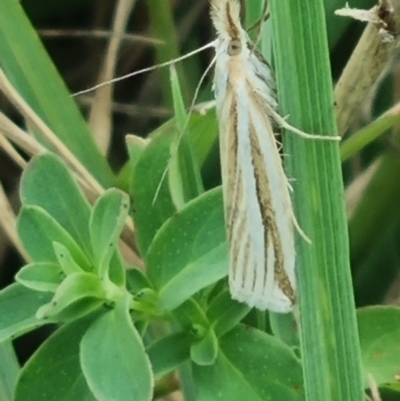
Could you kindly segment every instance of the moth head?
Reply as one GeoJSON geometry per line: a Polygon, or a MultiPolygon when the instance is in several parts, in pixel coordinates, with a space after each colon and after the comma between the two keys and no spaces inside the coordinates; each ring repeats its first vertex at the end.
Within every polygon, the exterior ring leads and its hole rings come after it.
{"type": "Polygon", "coordinates": [[[239,55],[245,46],[246,42],[246,34],[241,25],[240,20],[240,3],[236,0],[211,0],[211,15],[213,23],[217,31],[218,38],[222,45],[226,47],[226,51],[230,57],[231,56],[239,55]]]}
{"type": "Polygon", "coordinates": [[[228,45],[227,52],[229,56],[236,56],[240,54],[242,50],[242,43],[240,39],[236,39],[236,38],[230,41],[228,45]]]}

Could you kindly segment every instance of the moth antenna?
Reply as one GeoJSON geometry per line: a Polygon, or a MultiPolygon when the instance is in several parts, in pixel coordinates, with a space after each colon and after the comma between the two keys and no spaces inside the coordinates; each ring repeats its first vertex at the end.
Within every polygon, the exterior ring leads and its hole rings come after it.
{"type": "MultiPolygon", "coordinates": [[[[202,75],[196,88],[193,97],[185,122],[181,131],[179,134],[176,144],[174,148],[178,149],[180,142],[185,131],[189,123],[191,115],[194,109],[196,100],[197,100],[201,86],[204,81],[206,76],[213,66],[216,60],[217,56],[214,57],[202,75]]],[[[152,202],[152,205],[154,205],[159,193],[162,184],[167,174],[169,165],[167,165],[162,175],[152,202]]]]}
{"type": "MultiPolygon", "coordinates": [[[[247,31],[250,31],[258,27],[258,26],[262,26],[264,22],[266,22],[270,17],[270,13],[268,10],[268,1],[265,1],[263,8],[262,15],[254,24],[247,28],[247,31]]],[[[261,31],[262,29],[258,30],[261,31]]],[[[256,43],[257,45],[257,40],[256,43]]]]}
{"type": "Polygon", "coordinates": [[[127,74],[98,84],[90,88],[77,92],[71,95],[74,97],[91,92],[100,88],[129,78],[138,75],[155,70],[155,69],[162,68],[174,64],[179,61],[186,59],[202,51],[215,46],[216,41],[215,40],[211,42],[178,58],[175,59],[136,71],[127,74]]]}
{"type": "Polygon", "coordinates": [[[167,168],[164,170],[159,183],[156,189],[152,202],[151,206],[153,207],[155,203],[161,189],[162,184],[168,171],[168,166],[167,164],[167,168]]]}
{"type": "Polygon", "coordinates": [[[264,3],[262,14],[262,17],[257,20],[254,24],[247,29],[248,32],[258,27],[259,27],[255,40],[251,45],[251,53],[253,53],[255,49],[256,50],[259,43],[262,37],[264,24],[263,26],[264,21],[265,22],[270,18],[270,14],[268,10],[268,1],[266,0],[264,3]]]}

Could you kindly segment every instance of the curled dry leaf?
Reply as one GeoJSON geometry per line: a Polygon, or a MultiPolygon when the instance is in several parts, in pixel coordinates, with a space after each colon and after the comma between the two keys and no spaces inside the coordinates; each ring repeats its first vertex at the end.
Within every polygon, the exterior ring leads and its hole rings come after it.
{"type": "Polygon", "coordinates": [[[364,22],[368,22],[376,25],[379,29],[378,33],[384,43],[392,42],[398,34],[395,29],[394,16],[393,18],[394,9],[389,0],[380,0],[378,4],[369,10],[365,10],[353,8],[350,8],[347,2],[344,8],[335,11],[335,15],[350,17],[364,22]]]}

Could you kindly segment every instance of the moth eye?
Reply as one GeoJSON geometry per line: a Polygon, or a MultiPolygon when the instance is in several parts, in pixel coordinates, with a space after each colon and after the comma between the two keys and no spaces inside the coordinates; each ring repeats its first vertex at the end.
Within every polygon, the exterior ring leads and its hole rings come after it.
{"type": "Polygon", "coordinates": [[[228,46],[228,50],[227,51],[229,56],[235,56],[241,53],[242,47],[241,41],[239,39],[235,39],[231,41],[228,46]]]}

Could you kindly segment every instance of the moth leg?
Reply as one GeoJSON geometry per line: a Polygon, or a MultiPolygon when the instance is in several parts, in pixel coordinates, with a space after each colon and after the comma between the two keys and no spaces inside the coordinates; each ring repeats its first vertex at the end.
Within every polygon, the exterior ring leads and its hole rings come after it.
{"type": "MultiPolygon", "coordinates": [[[[267,108],[267,112],[275,121],[280,127],[298,135],[303,138],[308,139],[318,140],[331,141],[340,141],[342,137],[338,136],[329,136],[317,135],[309,134],[304,132],[291,125],[270,106],[268,102],[265,102],[265,107],[267,108]]],[[[263,93],[257,91],[257,93],[265,99],[268,100],[263,93]]]]}
{"type": "Polygon", "coordinates": [[[293,212],[292,216],[294,227],[295,227],[297,231],[300,235],[307,243],[312,244],[312,242],[310,238],[307,235],[302,229],[299,224],[293,212]]]}

